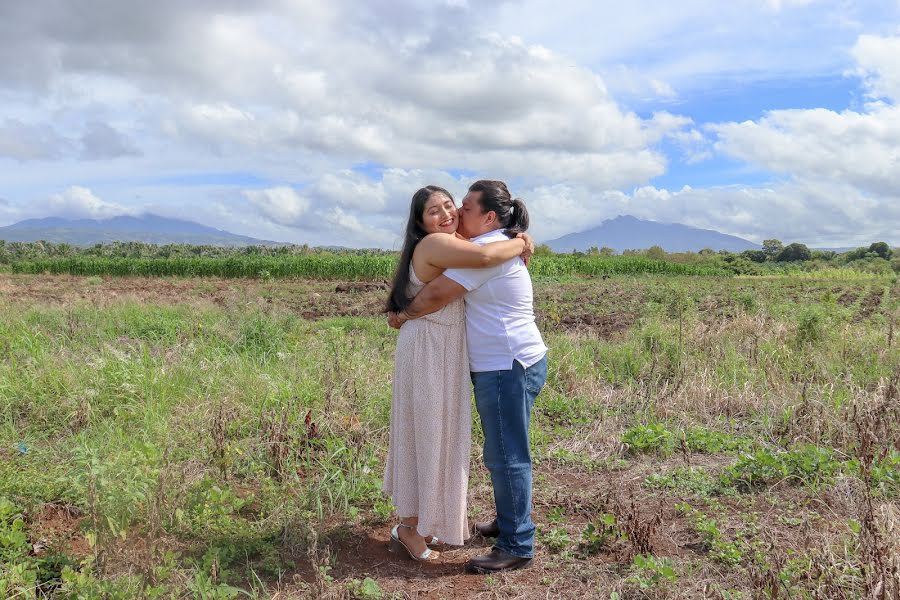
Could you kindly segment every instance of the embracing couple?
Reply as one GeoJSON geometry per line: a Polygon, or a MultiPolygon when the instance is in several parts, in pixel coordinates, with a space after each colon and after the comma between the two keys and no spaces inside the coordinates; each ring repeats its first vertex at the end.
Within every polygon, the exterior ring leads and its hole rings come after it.
{"type": "Polygon", "coordinates": [[[465,567],[468,572],[487,573],[527,567],[534,556],[535,527],[531,518],[532,468],[528,434],[533,404],[547,377],[546,348],[534,320],[532,283],[525,264],[535,248],[526,230],[530,221],[523,201],[512,198],[503,181],[481,180],[472,185],[458,210],[450,193],[434,185],[420,189],[412,198],[403,248],[388,304],[390,325],[400,329],[395,356],[389,449],[384,478],[384,491],[391,496],[401,522],[391,531],[391,547],[423,562],[438,559],[439,552],[428,547],[438,544],[462,545],[469,536],[466,502],[471,444],[471,402],[472,388],[484,435],[483,457],[493,485],[496,519],[474,526],[480,535],[497,538],[491,553],[468,560],[465,567]]]}

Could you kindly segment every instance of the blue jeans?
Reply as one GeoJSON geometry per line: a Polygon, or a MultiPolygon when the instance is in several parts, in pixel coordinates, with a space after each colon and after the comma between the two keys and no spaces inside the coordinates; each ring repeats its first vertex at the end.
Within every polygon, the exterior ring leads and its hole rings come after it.
{"type": "Polygon", "coordinates": [[[547,356],[527,369],[515,360],[510,370],[471,372],[477,410],[479,414],[485,439],[483,455],[485,464],[491,475],[498,523],[500,533],[494,547],[518,557],[534,557],[535,526],[531,518],[532,502],[532,465],[528,436],[531,414],[535,399],[546,381],[547,373],[547,356]]]}

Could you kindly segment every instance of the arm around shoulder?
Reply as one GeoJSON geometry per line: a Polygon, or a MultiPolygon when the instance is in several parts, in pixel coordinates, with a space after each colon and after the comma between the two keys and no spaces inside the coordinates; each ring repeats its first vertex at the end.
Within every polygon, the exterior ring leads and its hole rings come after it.
{"type": "Polygon", "coordinates": [[[425,252],[425,259],[432,266],[445,269],[450,268],[483,268],[495,266],[522,254],[527,242],[519,238],[480,245],[461,239],[449,234],[436,233],[426,236],[420,243],[421,251],[425,252]]]}

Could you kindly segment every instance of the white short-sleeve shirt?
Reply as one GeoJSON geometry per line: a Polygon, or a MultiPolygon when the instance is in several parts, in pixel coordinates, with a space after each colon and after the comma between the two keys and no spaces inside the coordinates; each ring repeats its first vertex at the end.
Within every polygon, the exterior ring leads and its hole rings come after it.
{"type": "MultiPolygon", "coordinates": [[[[511,369],[514,360],[520,362],[524,368],[528,368],[540,360],[548,352],[535,322],[533,306],[533,289],[530,275],[523,261],[517,257],[499,265],[487,268],[457,269],[446,269],[444,275],[466,288],[468,292],[465,298],[468,352],[471,372],[480,372],[511,369]]],[[[472,238],[472,242],[480,245],[509,239],[500,229],[472,238]]]]}

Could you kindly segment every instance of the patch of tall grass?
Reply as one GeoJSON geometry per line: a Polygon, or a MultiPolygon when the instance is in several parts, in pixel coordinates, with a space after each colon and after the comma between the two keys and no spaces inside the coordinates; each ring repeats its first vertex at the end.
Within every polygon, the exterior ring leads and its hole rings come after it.
{"type": "MultiPolygon", "coordinates": [[[[340,280],[387,280],[391,278],[396,267],[397,257],[390,255],[311,254],[307,255],[281,256],[177,257],[173,258],[115,258],[87,256],[43,259],[12,263],[12,273],[36,274],[43,273],[83,276],[109,276],[258,278],[262,279],[291,277],[313,279],[340,280]]],[[[731,276],[726,270],[704,265],[681,264],[633,256],[587,257],[557,255],[533,257],[530,269],[534,277],[541,278],[576,276],[600,277],[605,275],[634,274],[718,276],[731,276]]]]}

